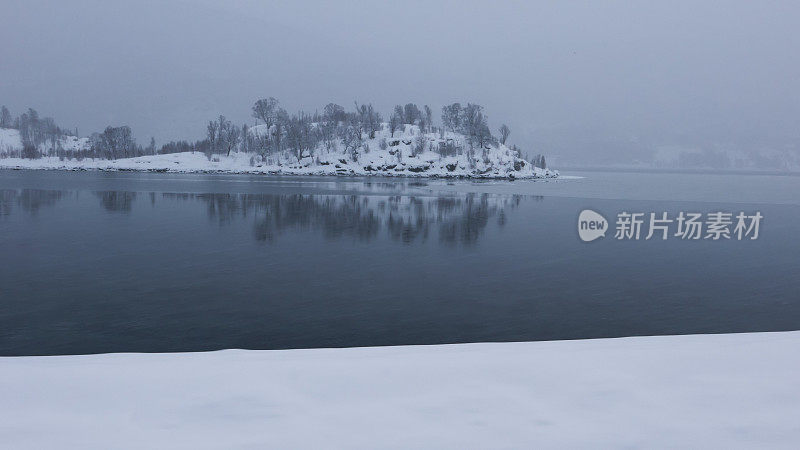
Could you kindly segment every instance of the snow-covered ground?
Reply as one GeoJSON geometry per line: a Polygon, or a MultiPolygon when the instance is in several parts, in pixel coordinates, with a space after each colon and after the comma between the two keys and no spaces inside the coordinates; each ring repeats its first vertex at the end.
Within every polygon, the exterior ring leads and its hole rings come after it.
{"type": "MultiPolygon", "coordinates": [[[[519,158],[511,149],[501,144],[474,150],[473,160],[468,157],[463,135],[447,133],[442,137],[435,133],[420,134],[418,127],[409,125],[404,132],[396,132],[393,138],[387,128],[379,131],[373,139],[365,139],[356,158],[339,148],[326,151],[321,144],[312,157],[307,155],[298,162],[296,157],[286,154],[265,158],[253,153],[233,152],[230,156],[214,155],[210,158],[199,152],[189,152],[112,160],[96,159],[75,159],[48,157],[37,159],[5,158],[0,160],[0,168],[78,170],[121,170],[177,172],[251,173],[255,174],[395,176],[436,177],[527,178],[558,177],[558,172],[535,167],[529,162],[519,158]],[[444,157],[431,149],[448,143],[464,148],[461,154],[444,157]],[[414,149],[418,144],[418,138],[425,141],[425,151],[415,155],[414,149]]],[[[254,126],[251,132],[257,135],[264,130],[254,126]]]]}
{"type": "Polygon", "coordinates": [[[800,357],[800,332],[701,335],[543,342],[270,351],[230,351],[178,354],[115,354],[84,356],[0,358],[0,447],[18,449],[75,448],[623,448],[797,448],[800,443],[800,357]]]}
{"type": "Polygon", "coordinates": [[[22,143],[19,131],[15,129],[4,128],[0,128],[0,155],[12,151],[20,151],[22,148],[22,143]]]}

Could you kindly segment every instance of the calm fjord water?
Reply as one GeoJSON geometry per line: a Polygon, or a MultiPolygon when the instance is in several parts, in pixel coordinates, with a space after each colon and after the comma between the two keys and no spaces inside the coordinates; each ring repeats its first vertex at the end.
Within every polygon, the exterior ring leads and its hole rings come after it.
{"type": "Polygon", "coordinates": [[[0,171],[0,356],[116,352],[196,351],[229,348],[260,349],[592,338],[617,336],[800,329],[800,202],[800,177],[678,174],[584,174],[586,178],[551,182],[486,182],[431,180],[308,178],[86,172],[0,171]],[[613,220],[618,212],[762,212],[761,238],[754,241],[615,241],[612,234],[591,244],[579,241],[576,228],[577,213],[588,207],[613,220]]]}

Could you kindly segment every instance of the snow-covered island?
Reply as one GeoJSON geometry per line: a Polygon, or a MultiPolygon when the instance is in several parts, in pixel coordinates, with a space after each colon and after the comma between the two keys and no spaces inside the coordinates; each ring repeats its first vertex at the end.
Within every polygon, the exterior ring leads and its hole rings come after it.
{"type": "Polygon", "coordinates": [[[208,124],[206,138],[196,142],[170,142],[157,149],[153,139],[148,147],[137,146],[129,127],[109,127],[103,132],[82,138],[56,127],[52,119],[40,119],[33,109],[14,120],[7,118],[3,123],[14,128],[0,128],[0,168],[15,169],[100,170],[311,175],[502,178],[507,179],[558,177],[558,171],[547,169],[543,155],[528,157],[517,147],[506,143],[511,130],[504,125],[499,128],[499,137],[492,136],[480,106],[471,104],[464,107],[457,103],[443,107],[442,126],[434,127],[430,108],[421,109],[412,104],[397,106],[387,122],[369,105],[356,105],[355,112],[346,112],[340,105],[328,104],[323,113],[288,115],[273,98],[256,101],[252,111],[258,125],[238,127],[222,116],[208,124]]]}

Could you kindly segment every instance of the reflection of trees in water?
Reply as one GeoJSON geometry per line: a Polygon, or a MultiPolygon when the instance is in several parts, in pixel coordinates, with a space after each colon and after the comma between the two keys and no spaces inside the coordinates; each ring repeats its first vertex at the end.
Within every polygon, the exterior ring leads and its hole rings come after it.
{"type": "Polygon", "coordinates": [[[10,215],[14,207],[19,207],[24,211],[31,214],[35,214],[43,207],[52,207],[65,197],[67,193],[63,191],[53,190],[25,189],[18,190],[10,189],[0,190],[0,216],[6,216],[10,215]]]}
{"type": "MultiPolygon", "coordinates": [[[[480,233],[488,224],[490,217],[495,215],[499,215],[498,225],[505,225],[505,211],[503,207],[499,207],[496,203],[490,202],[490,197],[486,195],[476,196],[474,195],[466,197],[461,213],[455,220],[451,220],[441,224],[439,237],[442,242],[459,242],[472,243],[477,241],[480,233]]],[[[520,203],[520,196],[514,196],[503,205],[515,208],[520,203]]]]}
{"type": "Polygon", "coordinates": [[[133,202],[136,198],[136,192],[122,191],[101,191],[93,193],[101,200],[102,205],[107,211],[116,212],[131,212],[133,202]]]}
{"type": "MultiPolygon", "coordinates": [[[[24,211],[33,214],[37,213],[40,208],[47,207],[51,207],[55,205],[60,201],[75,193],[70,191],[52,190],[28,189],[15,190],[0,190],[0,215],[10,215],[15,206],[20,208],[24,211]]],[[[107,211],[116,211],[129,212],[136,197],[136,192],[118,191],[101,191],[93,193],[101,200],[101,204],[107,211]]]]}
{"type": "Polygon", "coordinates": [[[328,239],[349,236],[368,241],[379,234],[384,226],[390,238],[405,243],[428,240],[433,230],[437,230],[440,242],[474,244],[493,217],[497,217],[497,225],[503,226],[507,219],[507,210],[516,209],[523,196],[501,196],[485,194],[469,194],[457,196],[432,197],[402,196],[316,195],[293,194],[288,195],[236,194],[178,194],[164,193],[164,198],[184,200],[196,199],[205,203],[208,217],[221,225],[229,223],[236,218],[254,216],[254,238],[263,241],[273,241],[284,230],[321,231],[328,239]]]}
{"type": "MultiPolygon", "coordinates": [[[[384,230],[392,240],[407,243],[426,240],[433,234],[438,234],[439,242],[473,244],[495,217],[498,227],[503,227],[508,219],[508,212],[516,208],[525,196],[516,195],[508,196],[485,194],[473,194],[442,196],[392,195],[387,196],[290,194],[286,195],[244,194],[209,194],[163,193],[162,198],[186,201],[200,201],[205,204],[207,217],[223,226],[238,218],[253,217],[254,225],[253,230],[256,240],[271,242],[285,230],[317,231],[329,238],[352,237],[362,240],[370,240],[384,230]]],[[[29,189],[0,189],[0,216],[9,216],[15,207],[34,215],[43,207],[51,207],[74,193],[69,191],[29,189]]],[[[111,212],[130,212],[137,197],[137,192],[121,191],[100,191],[94,193],[105,210],[111,212]]],[[[151,204],[156,203],[156,193],[148,193],[151,204]]],[[[396,187],[391,183],[387,183],[386,189],[396,187]]],[[[531,197],[539,201],[543,197],[531,197]]]]}
{"type": "Polygon", "coordinates": [[[312,230],[320,230],[327,238],[338,238],[345,235],[367,240],[376,235],[380,227],[380,220],[369,207],[369,198],[351,195],[331,196],[299,195],[274,196],[259,213],[254,230],[256,239],[270,241],[282,231],[287,229],[312,230]]]}

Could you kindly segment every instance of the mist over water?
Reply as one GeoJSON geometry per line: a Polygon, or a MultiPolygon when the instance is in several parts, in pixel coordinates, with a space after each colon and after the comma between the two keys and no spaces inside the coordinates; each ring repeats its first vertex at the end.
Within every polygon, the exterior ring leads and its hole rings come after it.
{"type": "Polygon", "coordinates": [[[354,101],[371,102],[386,115],[396,103],[431,104],[438,119],[441,106],[456,101],[484,104],[493,132],[504,122],[512,128],[510,140],[532,154],[544,153],[554,165],[657,164],[737,168],[738,161],[773,170],[800,166],[800,92],[796,88],[800,74],[800,34],[796,33],[800,4],[791,1],[653,2],[414,2],[392,3],[149,1],[106,2],[4,1],[0,7],[4,19],[0,32],[0,100],[17,115],[30,106],[85,135],[112,125],[129,124],[142,145],[154,135],[159,145],[171,139],[200,139],[208,121],[222,113],[238,123],[251,123],[250,106],[259,97],[276,96],[288,110],[319,111],[328,101],[351,107],[354,101]]]}

